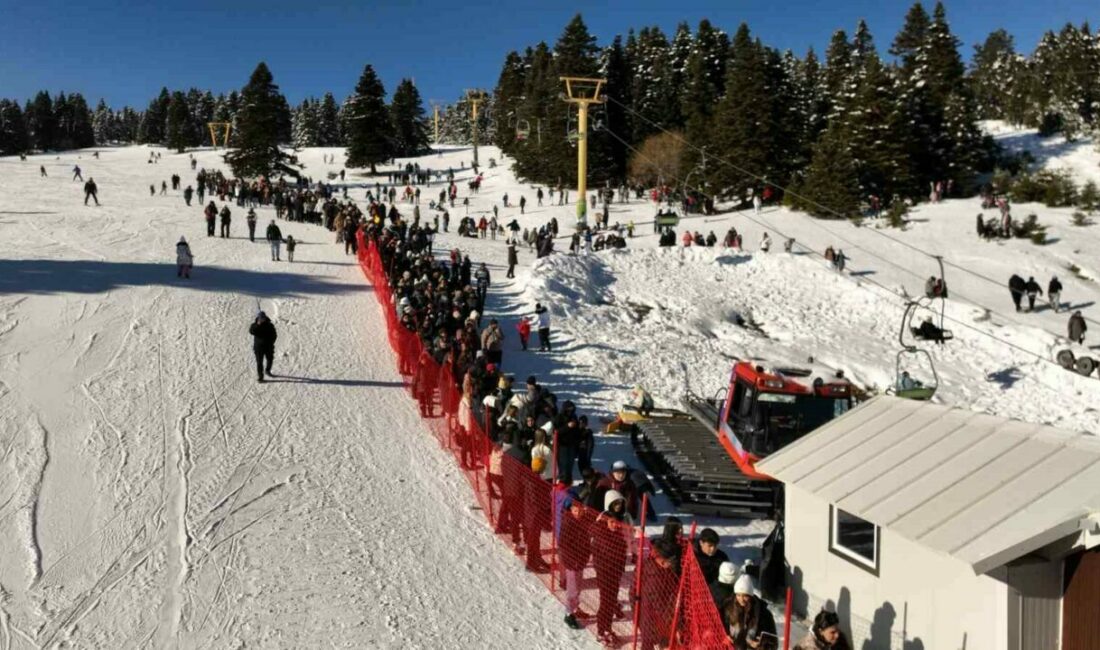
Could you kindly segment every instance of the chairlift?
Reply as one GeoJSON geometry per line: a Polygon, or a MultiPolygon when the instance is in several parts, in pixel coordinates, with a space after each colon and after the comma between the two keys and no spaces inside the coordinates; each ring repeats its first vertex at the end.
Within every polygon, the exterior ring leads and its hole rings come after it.
{"type": "Polygon", "coordinates": [[[926,350],[906,341],[906,331],[916,339],[944,341],[951,337],[951,333],[941,329],[939,337],[934,339],[923,337],[917,335],[918,328],[910,326],[919,308],[925,307],[920,301],[909,301],[903,316],[898,338],[901,348],[896,356],[895,383],[892,392],[902,398],[924,401],[930,400],[938,389],[940,383],[938,373],[930,353],[926,350]],[[907,368],[913,368],[918,366],[927,366],[931,376],[931,382],[924,382],[909,375],[907,368]]]}
{"type": "Polygon", "coordinates": [[[515,134],[516,140],[522,142],[527,140],[531,131],[529,120],[521,119],[516,122],[515,134]]]}

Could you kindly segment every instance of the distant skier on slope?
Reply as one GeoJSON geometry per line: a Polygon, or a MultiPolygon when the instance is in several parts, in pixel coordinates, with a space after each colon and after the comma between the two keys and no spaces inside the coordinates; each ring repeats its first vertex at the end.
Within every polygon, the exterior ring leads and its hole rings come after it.
{"type": "Polygon", "coordinates": [[[193,265],[193,257],[188,243],[182,235],[176,246],[177,260],[177,277],[189,279],[191,269],[193,265]]]}
{"type": "Polygon", "coordinates": [[[85,198],[84,199],[84,205],[87,205],[89,197],[93,199],[96,205],[99,206],[97,194],[97,187],[93,178],[89,177],[88,181],[84,185],[85,198]]]}
{"type": "Polygon", "coordinates": [[[74,182],[78,180],[83,181],[83,179],[80,167],[78,165],[73,167],[73,180],[74,182]]]}
{"type": "Polygon", "coordinates": [[[253,337],[253,349],[256,361],[257,374],[259,382],[264,382],[264,375],[273,376],[271,372],[274,354],[274,348],[277,337],[276,328],[264,312],[260,311],[248,331],[253,337]]]}

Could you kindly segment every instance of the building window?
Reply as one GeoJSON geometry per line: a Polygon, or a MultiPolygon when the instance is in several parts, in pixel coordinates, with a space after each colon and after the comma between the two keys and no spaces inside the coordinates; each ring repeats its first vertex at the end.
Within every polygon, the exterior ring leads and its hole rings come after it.
{"type": "Polygon", "coordinates": [[[878,526],[833,506],[830,506],[830,528],[829,551],[878,576],[880,551],[880,535],[878,526]]]}

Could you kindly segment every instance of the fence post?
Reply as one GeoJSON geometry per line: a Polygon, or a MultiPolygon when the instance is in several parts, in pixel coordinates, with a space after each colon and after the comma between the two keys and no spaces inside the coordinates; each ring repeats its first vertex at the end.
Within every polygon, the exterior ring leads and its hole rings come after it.
{"type": "Polygon", "coordinates": [[[792,612],[793,591],[792,588],[788,587],[786,593],[785,619],[784,632],[784,650],[789,650],[790,646],[790,636],[792,612]]]}
{"type": "Polygon", "coordinates": [[[632,650],[636,650],[638,641],[638,631],[640,620],[642,576],[645,557],[646,525],[646,513],[648,509],[648,493],[643,493],[641,508],[641,519],[638,531],[638,544],[634,590],[633,635],[632,650]]]}
{"type": "MultiPolygon", "coordinates": [[[[676,633],[678,626],[679,617],[681,612],[683,591],[687,576],[687,572],[682,570],[677,591],[673,617],[670,623],[670,639],[669,650],[675,650],[677,646],[678,635],[676,633]]],[[[694,525],[693,527],[693,535],[694,533],[694,525]]],[[[692,552],[690,548],[688,552],[692,552]]]]}

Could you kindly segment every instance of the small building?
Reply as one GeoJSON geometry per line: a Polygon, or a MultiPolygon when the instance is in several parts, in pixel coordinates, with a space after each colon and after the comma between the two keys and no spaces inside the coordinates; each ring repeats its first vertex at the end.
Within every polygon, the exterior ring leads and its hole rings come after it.
{"type": "Polygon", "coordinates": [[[917,401],[880,395],[771,456],[756,467],[785,483],[786,554],[797,613],[811,617],[823,606],[838,613],[855,650],[1100,650],[1100,437],[917,401]]]}

